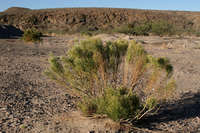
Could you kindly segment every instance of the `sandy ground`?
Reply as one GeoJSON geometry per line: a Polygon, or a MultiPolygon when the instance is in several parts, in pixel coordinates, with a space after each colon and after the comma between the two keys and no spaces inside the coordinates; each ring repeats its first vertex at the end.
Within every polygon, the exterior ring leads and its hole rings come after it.
{"type": "MultiPolygon", "coordinates": [[[[84,37],[76,35],[67,35],[60,37],[45,37],[42,43],[38,44],[27,44],[18,39],[1,39],[0,42],[0,131],[8,133],[23,132],[31,132],[35,133],[42,132],[51,133],[58,132],[62,133],[69,132],[74,133],[94,131],[97,132],[120,132],[119,125],[114,124],[108,120],[103,119],[97,120],[81,116],[79,112],[77,112],[74,103],[76,98],[69,95],[65,92],[63,87],[52,82],[46,77],[42,73],[48,65],[48,58],[50,53],[57,55],[63,55],[73,42],[84,39],[84,37]]],[[[174,67],[174,74],[173,76],[177,83],[176,98],[173,102],[165,106],[155,115],[149,117],[140,123],[137,124],[137,130],[133,128],[133,132],[200,132],[200,60],[200,38],[194,37],[186,37],[182,38],[174,37],[158,37],[154,36],[148,37],[136,37],[124,35],[110,35],[102,34],[97,36],[105,41],[118,39],[135,40],[141,43],[150,54],[159,57],[168,57],[171,61],[174,67]]]]}

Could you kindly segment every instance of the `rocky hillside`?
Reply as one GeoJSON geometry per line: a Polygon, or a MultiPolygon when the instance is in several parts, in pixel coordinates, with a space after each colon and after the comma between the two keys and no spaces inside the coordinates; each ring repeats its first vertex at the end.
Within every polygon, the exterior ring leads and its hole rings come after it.
{"type": "Polygon", "coordinates": [[[12,7],[5,11],[0,13],[0,24],[10,24],[15,26],[23,30],[28,28],[35,27],[41,30],[46,31],[78,31],[86,29],[91,31],[100,30],[107,30],[115,28],[125,24],[137,23],[141,23],[145,22],[163,20],[175,25],[182,29],[200,29],[200,13],[196,12],[189,12],[167,11],[141,10],[131,9],[124,9],[102,8],[72,8],[54,9],[32,10],[25,8],[12,7]]]}

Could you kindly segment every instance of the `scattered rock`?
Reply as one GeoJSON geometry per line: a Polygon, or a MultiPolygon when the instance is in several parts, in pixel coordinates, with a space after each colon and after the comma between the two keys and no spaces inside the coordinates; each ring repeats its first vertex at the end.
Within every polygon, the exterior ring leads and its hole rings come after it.
{"type": "MultiPolygon", "coordinates": [[[[75,102],[80,98],[74,97],[66,93],[64,88],[51,81],[41,73],[46,69],[48,62],[48,55],[53,50],[55,55],[64,55],[67,49],[72,43],[76,36],[71,35],[63,37],[48,37],[44,38],[44,42],[39,46],[39,52],[43,53],[42,55],[38,54],[38,48],[36,48],[34,44],[25,44],[21,41],[16,39],[1,39],[0,42],[0,116],[0,132],[49,132],[81,132],[80,130],[82,125],[87,126],[92,126],[84,132],[97,132],[93,125],[95,123],[90,121],[84,124],[84,119],[80,120],[81,124],[73,125],[73,122],[70,123],[69,118],[76,122],[78,120],[71,117],[63,116],[63,114],[70,114],[76,109],[75,102]],[[63,123],[67,120],[67,124],[63,123]]],[[[174,38],[172,42],[169,38],[165,39],[161,37],[129,37],[122,35],[108,35],[104,34],[98,36],[106,40],[116,40],[120,38],[132,39],[140,41],[147,51],[155,56],[160,57],[164,56],[168,57],[174,66],[174,77],[177,82],[177,100],[160,110],[162,112],[158,117],[150,119],[155,121],[149,124],[147,120],[144,122],[149,130],[157,131],[157,130],[165,132],[169,131],[174,132],[199,132],[200,123],[199,114],[200,102],[198,92],[200,84],[199,80],[200,70],[199,71],[200,65],[199,61],[200,55],[198,50],[191,48],[200,41],[199,38],[191,38],[196,43],[189,42],[186,48],[182,49],[180,47],[185,40],[174,38]],[[164,43],[171,41],[170,47],[173,49],[162,48],[163,41],[164,43]],[[192,47],[190,47],[189,43],[192,43],[192,47]]],[[[107,132],[102,127],[98,132],[107,132]]],[[[84,39],[83,37],[79,37],[79,39],[84,39]]]]}

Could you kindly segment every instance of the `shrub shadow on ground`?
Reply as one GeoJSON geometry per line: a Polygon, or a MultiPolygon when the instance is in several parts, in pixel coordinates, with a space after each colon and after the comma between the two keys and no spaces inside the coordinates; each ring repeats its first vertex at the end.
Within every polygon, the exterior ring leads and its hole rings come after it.
{"type": "Polygon", "coordinates": [[[186,120],[184,119],[194,118],[200,116],[200,110],[199,112],[200,106],[200,92],[198,93],[186,93],[183,95],[182,95],[180,99],[175,101],[174,102],[162,105],[158,113],[154,115],[150,116],[149,116],[138,122],[136,124],[137,127],[155,129],[155,125],[161,123],[166,123],[171,121],[186,120]]]}

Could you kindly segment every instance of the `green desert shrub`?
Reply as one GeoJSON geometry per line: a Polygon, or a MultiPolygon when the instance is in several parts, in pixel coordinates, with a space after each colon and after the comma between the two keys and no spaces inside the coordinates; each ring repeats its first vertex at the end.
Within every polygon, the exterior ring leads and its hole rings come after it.
{"type": "Polygon", "coordinates": [[[126,34],[133,34],[133,28],[126,24],[123,25],[118,27],[119,28],[114,29],[114,32],[126,34]]]}
{"type": "Polygon", "coordinates": [[[79,33],[83,36],[89,36],[89,37],[93,35],[93,32],[89,31],[82,31],[79,33]]]}
{"type": "Polygon", "coordinates": [[[147,22],[140,24],[135,23],[131,24],[127,24],[120,27],[116,29],[116,32],[127,34],[136,35],[146,35],[144,36],[148,35],[151,29],[151,23],[147,22]]]}
{"type": "Polygon", "coordinates": [[[195,34],[197,37],[200,37],[200,31],[196,31],[195,34]]]}
{"type": "Polygon", "coordinates": [[[142,24],[139,24],[135,25],[133,29],[134,33],[134,35],[149,35],[151,28],[151,23],[150,22],[146,22],[142,24]]]}
{"type": "Polygon", "coordinates": [[[171,76],[172,70],[167,67],[171,63],[166,58],[156,58],[149,55],[147,53],[142,46],[133,41],[130,42],[122,40],[114,41],[110,41],[105,44],[99,39],[87,39],[75,45],[67,52],[65,56],[51,56],[49,60],[50,64],[49,68],[44,73],[53,80],[65,86],[69,93],[80,97],[80,101],[77,106],[87,115],[99,114],[106,115],[116,121],[127,119],[136,120],[140,119],[149,113],[151,113],[156,110],[158,104],[172,96],[171,92],[175,86],[174,81],[171,81],[171,76]]]}
{"type": "Polygon", "coordinates": [[[35,29],[29,29],[25,31],[22,38],[25,42],[36,42],[41,41],[42,33],[35,29]]]}
{"type": "Polygon", "coordinates": [[[164,35],[170,35],[174,34],[175,30],[174,32],[174,26],[168,22],[163,20],[159,20],[161,21],[153,22],[152,25],[152,29],[151,30],[153,34],[161,36],[164,35]]]}

